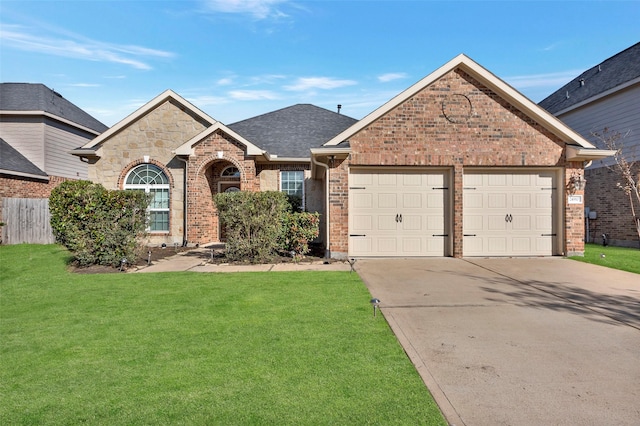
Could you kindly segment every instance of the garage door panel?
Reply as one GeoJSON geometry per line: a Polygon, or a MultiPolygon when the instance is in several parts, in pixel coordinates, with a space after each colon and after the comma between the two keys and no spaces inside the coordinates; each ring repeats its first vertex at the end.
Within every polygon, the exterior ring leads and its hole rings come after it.
{"type": "Polygon", "coordinates": [[[354,169],[349,176],[350,198],[349,221],[349,255],[354,256],[443,256],[445,252],[445,222],[444,218],[446,190],[444,173],[408,170],[392,170],[381,172],[354,169]]]}
{"type": "Polygon", "coordinates": [[[368,231],[372,230],[372,217],[369,215],[355,215],[352,220],[352,231],[360,232],[363,231],[368,231]]]}
{"type": "Polygon", "coordinates": [[[395,232],[395,231],[397,227],[397,223],[394,215],[379,215],[378,218],[378,225],[377,229],[381,231],[390,231],[395,232]]]}
{"type": "Polygon", "coordinates": [[[397,194],[393,193],[382,193],[378,195],[378,203],[377,207],[381,209],[396,209],[399,207],[398,204],[397,194]]]}
{"type": "Polygon", "coordinates": [[[404,209],[408,208],[409,209],[419,209],[423,207],[423,197],[421,193],[403,193],[402,196],[402,203],[401,207],[404,209]]]}
{"type": "Polygon", "coordinates": [[[554,244],[554,227],[556,172],[548,170],[529,170],[525,171],[502,172],[476,171],[465,172],[463,194],[463,232],[466,236],[463,240],[463,251],[465,256],[493,255],[497,256],[514,255],[552,255],[554,244]]]}
{"type": "Polygon", "coordinates": [[[353,207],[357,209],[373,209],[373,198],[372,194],[368,194],[358,193],[359,194],[354,194],[352,199],[353,201],[353,207]]]}

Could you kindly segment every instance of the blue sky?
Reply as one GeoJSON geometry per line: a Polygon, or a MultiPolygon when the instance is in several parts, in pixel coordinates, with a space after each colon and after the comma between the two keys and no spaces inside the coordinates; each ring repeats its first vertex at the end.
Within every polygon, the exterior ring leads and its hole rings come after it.
{"type": "Polygon", "coordinates": [[[463,1],[213,0],[191,1],[0,1],[0,81],[44,83],[110,127],[166,89],[172,89],[217,120],[227,124],[298,103],[310,103],[332,110],[342,103],[342,113],[359,119],[462,52],[466,54],[537,103],[580,73],[640,40],[640,2],[636,1],[463,1]]]}

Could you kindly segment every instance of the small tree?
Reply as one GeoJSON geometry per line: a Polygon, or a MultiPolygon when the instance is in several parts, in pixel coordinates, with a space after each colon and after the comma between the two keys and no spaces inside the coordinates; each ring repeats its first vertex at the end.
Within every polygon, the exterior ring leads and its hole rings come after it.
{"type": "Polygon", "coordinates": [[[602,145],[611,150],[617,151],[613,157],[615,164],[608,168],[613,171],[621,178],[621,182],[617,182],[617,187],[620,188],[629,199],[631,215],[640,241],[640,218],[637,213],[640,213],[640,167],[637,161],[630,161],[630,157],[629,153],[623,153],[624,144],[623,141],[628,134],[628,132],[624,135],[619,132],[604,128],[601,133],[596,132],[592,132],[592,135],[599,140],[602,145]]]}

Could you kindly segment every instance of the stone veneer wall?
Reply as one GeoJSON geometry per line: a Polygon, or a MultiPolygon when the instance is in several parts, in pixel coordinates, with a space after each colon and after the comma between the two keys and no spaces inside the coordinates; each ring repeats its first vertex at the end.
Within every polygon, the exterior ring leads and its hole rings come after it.
{"type": "MultiPolygon", "coordinates": [[[[619,246],[640,248],[638,237],[631,211],[631,201],[622,189],[617,186],[618,183],[624,183],[619,174],[606,167],[587,169],[585,173],[586,182],[585,195],[585,206],[597,213],[597,219],[589,221],[590,242],[602,244],[602,233],[607,234],[609,244],[619,246]]],[[[636,163],[634,168],[637,181],[640,180],[640,163],[636,163]]],[[[636,215],[640,217],[640,206],[633,198],[636,215]]]]}
{"type": "MultiPolygon", "coordinates": [[[[351,158],[335,165],[330,171],[330,252],[333,257],[345,257],[348,251],[348,167],[353,166],[411,166],[448,168],[453,170],[453,257],[462,257],[463,250],[462,176],[465,167],[557,168],[564,171],[565,185],[573,172],[582,173],[582,164],[565,163],[564,142],[530,119],[471,76],[460,70],[454,70],[407,100],[350,138],[351,158]]],[[[584,251],[582,205],[567,204],[566,191],[557,182],[566,204],[558,207],[559,214],[565,214],[564,229],[559,231],[563,240],[563,254],[578,254],[584,251]]]]}
{"type": "Polygon", "coordinates": [[[149,163],[155,164],[162,168],[170,180],[170,233],[150,233],[148,243],[152,245],[164,243],[171,245],[175,243],[183,244],[184,164],[176,158],[172,151],[204,130],[209,124],[197,117],[184,111],[180,105],[167,101],[128,126],[105,142],[100,149],[102,157],[89,166],[89,179],[94,182],[103,184],[107,189],[122,189],[126,175],[132,168],[145,162],[145,156],[149,157],[149,163]]]}

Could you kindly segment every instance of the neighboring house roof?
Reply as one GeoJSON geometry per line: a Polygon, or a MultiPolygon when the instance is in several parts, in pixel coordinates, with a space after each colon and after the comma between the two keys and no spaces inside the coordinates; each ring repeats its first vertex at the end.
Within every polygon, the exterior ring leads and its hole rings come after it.
{"type": "Polygon", "coordinates": [[[204,138],[212,133],[216,130],[220,130],[232,136],[247,147],[247,151],[248,155],[261,155],[265,152],[224,125],[208,115],[173,91],[169,89],[160,94],[106,131],[83,146],[70,152],[80,157],[95,156],[100,156],[98,151],[102,143],[127,127],[145,115],[158,107],[168,101],[172,101],[180,105],[205,123],[208,127],[202,132],[176,149],[176,155],[191,155],[194,146],[204,138]]]}
{"type": "Polygon", "coordinates": [[[0,173],[11,175],[48,180],[48,175],[36,166],[8,143],[4,139],[0,138],[0,173]]]}
{"type": "Polygon", "coordinates": [[[104,132],[108,127],[60,95],[43,84],[19,83],[0,83],[0,110],[3,114],[26,115],[43,115],[73,124],[91,132],[97,134],[104,132]]]}
{"type": "MultiPolygon", "coordinates": [[[[323,148],[332,148],[339,145],[393,109],[398,106],[448,73],[458,68],[467,73],[500,96],[543,127],[570,145],[575,145],[577,150],[568,150],[567,158],[571,161],[584,161],[587,150],[591,156],[598,154],[599,158],[603,156],[612,155],[610,151],[596,150],[594,146],[579,134],[571,129],[547,111],[540,107],[486,69],[465,55],[461,54],[401,93],[359,121],[324,144],[323,148]]],[[[314,155],[322,152],[314,150],[314,155]]]]}
{"type": "Polygon", "coordinates": [[[291,106],[231,124],[227,126],[268,152],[272,157],[295,158],[303,158],[308,159],[310,155],[310,148],[318,147],[342,131],[356,123],[356,119],[310,104],[297,104],[291,106]]]}
{"type": "Polygon", "coordinates": [[[601,63],[587,70],[540,102],[539,105],[551,113],[557,115],[579,106],[587,101],[591,101],[640,81],[640,42],[607,59],[601,63]]]}

